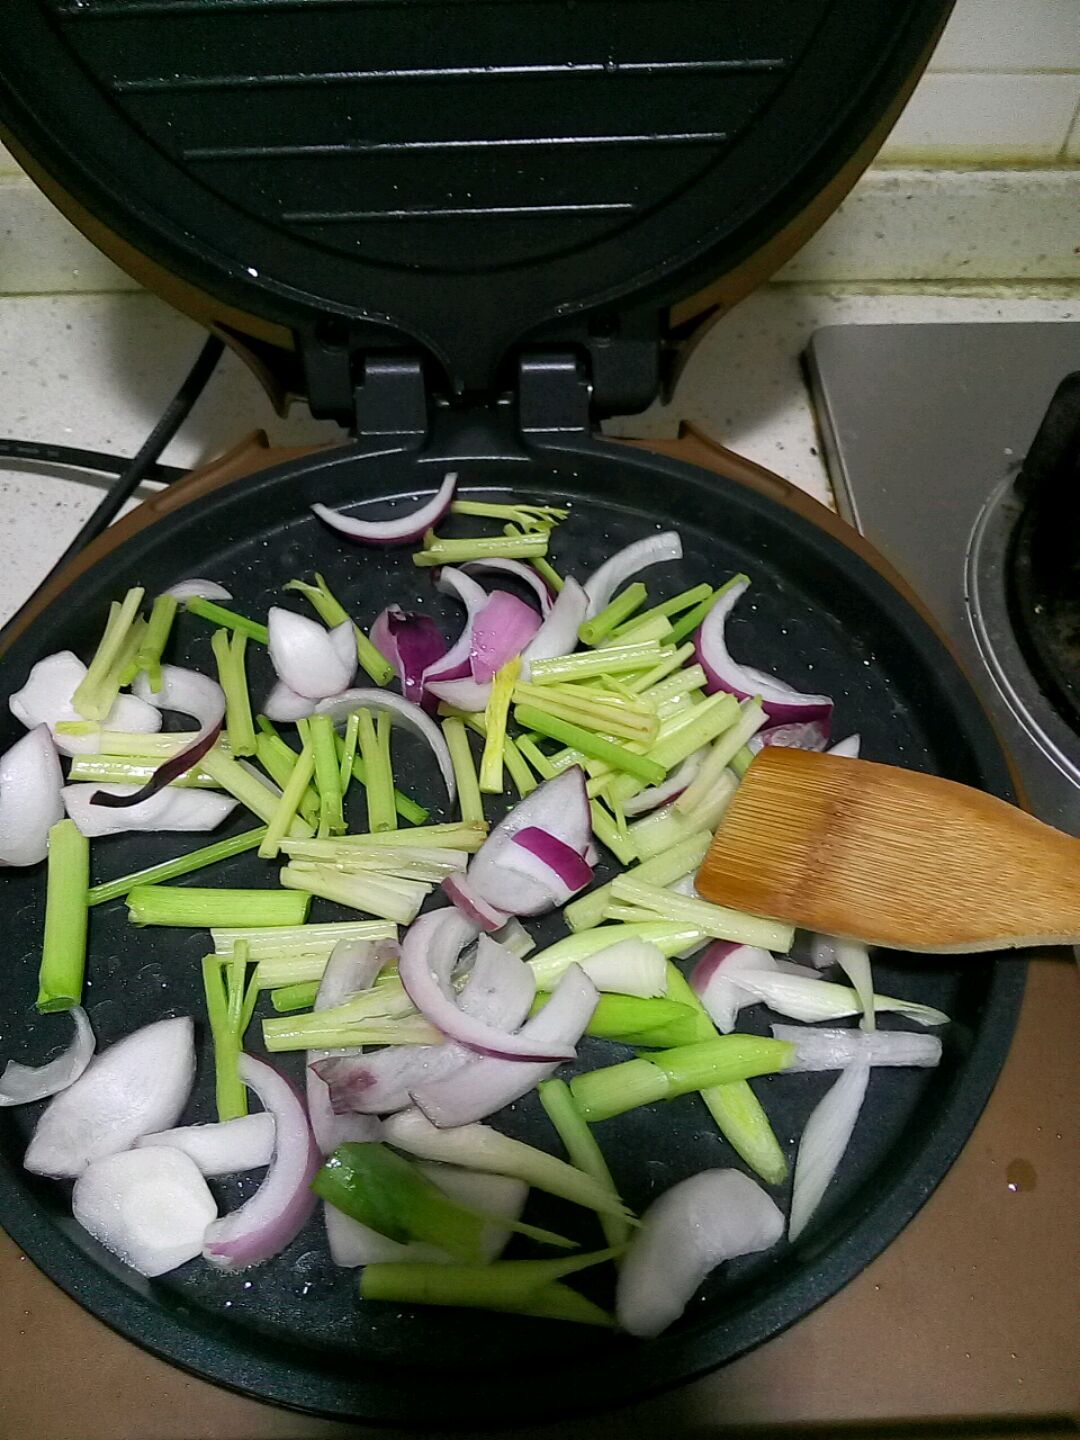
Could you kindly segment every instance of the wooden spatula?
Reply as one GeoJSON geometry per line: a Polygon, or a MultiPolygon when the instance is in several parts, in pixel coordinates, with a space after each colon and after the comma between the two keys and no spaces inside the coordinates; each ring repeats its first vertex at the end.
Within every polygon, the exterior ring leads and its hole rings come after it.
{"type": "Polygon", "coordinates": [[[749,767],[695,881],[700,894],[710,901],[819,932],[888,947],[935,952],[960,952],[1042,944],[1075,944],[1080,937],[1080,840],[1066,836],[1003,801],[954,782],[890,766],[779,747],[765,747],[749,767]]]}

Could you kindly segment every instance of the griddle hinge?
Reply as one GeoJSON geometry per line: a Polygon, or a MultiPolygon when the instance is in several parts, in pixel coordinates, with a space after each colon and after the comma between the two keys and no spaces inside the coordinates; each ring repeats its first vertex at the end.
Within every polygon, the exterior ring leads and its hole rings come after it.
{"type": "Polygon", "coordinates": [[[518,375],[518,420],[521,433],[533,439],[585,432],[590,426],[592,387],[583,362],[573,352],[535,352],[520,356],[518,375]]]}

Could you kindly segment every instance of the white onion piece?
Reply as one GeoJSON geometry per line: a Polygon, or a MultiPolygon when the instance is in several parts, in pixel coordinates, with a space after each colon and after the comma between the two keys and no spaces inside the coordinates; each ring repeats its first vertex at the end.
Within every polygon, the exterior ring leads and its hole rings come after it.
{"type": "Polygon", "coordinates": [[[539,630],[522,654],[522,678],[528,680],[531,661],[558,658],[572,653],[577,648],[579,627],[586,617],[588,598],[584,590],[573,577],[567,577],[551,609],[539,630]]]}
{"type": "Polygon", "coordinates": [[[233,812],[238,803],[233,797],[211,791],[167,786],[145,800],[124,808],[110,808],[92,803],[92,797],[102,793],[119,796],[134,795],[140,787],[126,784],[101,784],[94,782],[73,784],[63,787],[62,798],[64,807],[83,835],[91,838],[127,832],[206,832],[214,829],[233,812]]]}
{"type": "Polygon", "coordinates": [[[221,722],[225,713],[225,697],[221,686],[211,678],[191,669],[166,664],[161,667],[161,689],[152,691],[148,675],[144,671],[137,675],[132,688],[138,698],[160,710],[174,711],[195,718],[203,733],[221,722]]]}
{"type": "Polygon", "coordinates": [[[41,724],[17,741],[0,758],[0,866],[24,866],[38,863],[46,857],[50,827],[63,818],[62,774],[58,756],[47,725],[41,724]]]}
{"type": "Polygon", "coordinates": [[[262,707],[262,711],[268,719],[276,723],[290,723],[309,716],[314,713],[317,702],[299,694],[279,679],[271,689],[262,707]]]}
{"type": "Polygon", "coordinates": [[[472,889],[466,877],[459,875],[451,875],[443,879],[440,886],[453,904],[480,930],[491,933],[502,929],[510,918],[507,913],[492,905],[472,889]]]}
{"type": "Polygon", "coordinates": [[[418,706],[402,697],[381,689],[353,688],[320,702],[316,709],[316,713],[329,715],[337,726],[354,711],[365,707],[379,713],[387,713],[396,721],[427,744],[433,752],[445,785],[450,803],[456,798],[456,782],[448,746],[438,725],[418,706]]]}
{"type": "Polygon", "coordinates": [[[719,1264],[739,1256],[766,1250],[782,1239],[784,1223],[782,1214],[770,1196],[743,1172],[727,1169],[707,1169],[673,1186],[649,1206],[620,1264],[616,1290],[616,1314],[621,1328],[640,1338],[653,1338],[677,1320],[706,1276],[719,1264]]]}
{"type": "Polygon", "coordinates": [[[163,1147],[179,1150],[192,1160],[203,1177],[218,1177],[265,1167],[272,1157],[275,1140],[274,1118],[267,1112],[257,1112],[226,1121],[178,1127],[141,1136],[134,1143],[134,1148],[163,1147]]]}
{"type": "Polygon", "coordinates": [[[64,1052],[42,1066],[30,1067],[15,1061],[8,1061],[0,1078],[0,1106],[19,1105],[51,1097],[69,1087],[85,1070],[94,1054],[95,1038],[85,1010],[80,1006],[74,1006],[69,1012],[75,1023],[75,1034],[64,1052]]]}
{"type": "Polygon", "coordinates": [[[839,942],[833,937],[814,932],[811,938],[810,950],[812,963],[819,971],[823,970],[836,963],[837,959],[836,949],[839,942]]]}
{"type": "Polygon", "coordinates": [[[109,1155],[92,1163],[75,1182],[71,1206],[75,1220],[106,1248],[139,1273],[150,1278],[171,1271],[199,1255],[207,1226],[217,1218],[217,1206],[196,1163],[176,1148],[152,1147],[109,1155]]]}
{"type": "Polygon", "coordinates": [[[865,1097],[870,1069],[869,1055],[864,1050],[843,1072],[812,1112],[802,1132],[795,1163],[789,1221],[789,1239],[794,1242],[803,1231],[816,1210],[845,1153],[865,1097]]]}
{"type": "Polygon", "coordinates": [[[205,578],[193,577],[177,583],[163,592],[182,603],[190,599],[197,598],[213,601],[227,601],[232,599],[231,592],[219,583],[205,578]]]}
{"type": "Polygon", "coordinates": [[[435,581],[437,589],[442,593],[452,595],[466,608],[466,621],[456,641],[445,654],[425,668],[421,678],[422,685],[426,688],[430,682],[456,680],[471,678],[470,660],[473,620],[487,603],[488,597],[482,586],[461,570],[452,566],[445,566],[440,569],[435,581]]]}
{"type": "Polygon", "coordinates": [[[819,722],[826,742],[834,703],[829,696],[801,693],[775,676],[736,662],[729,653],[726,641],[726,626],[732,610],[749,586],[749,580],[743,575],[732,582],[703,622],[695,637],[696,658],[706,672],[708,692],[723,690],[745,699],[757,696],[773,725],[787,725],[799,722],[819,722]]]}
{"type": "Polygon", "coordinates": [[[329,632],[318,620],[272,605],[267,618],[269,655],[276,674],[292,692],[310,699],[318,700],[339,694],[351,683],[357,664],[354,633],[351,621],[346,621],[329,632]]]}
{"type": "Polygon", "coordinates": [[[657,946],[636,938],[631,938],[616,943],[579,962],[582,969],[598,989],[603,992],[626,994],[648,998],[662,997],[667,994],[668,976],[664,954],[657,946]]]}
{"type": "MultiPolygon", "coordinates": [[[[451,1199],[466,1207],[491,1217],[493,1223],[484,1226],[480,1236],[481,1263],[490,1263],[500,1256],[512,1234],[506,1223],[520,1221],[530,1187],[525,1182],[514,1177],[490,1174],[422,1161],[416,1167],[451,1199]]],[[[350,1268],[375,1263],[454,1263],[454,1257],[430,1243],[416,1241],[403,1244],[380,1234],[327,1204],[324,1208],[329,1249],[335,1264],[350,1268]]]]}
{"type": "Polygon", "coordinates": [[[716,941],[709,945],[689,976],[689,982],[718,1030],[726,1035],[734,1030],[739,1010],[753,1003],[753,997],[735,983],[735,977],[742,971],[768,972],[775,970],[776,962],[767,950],[723,941],[716,941]]]}
{"type": "Polygon", "coordinates": [[[816,752],[824,751],[828,745],[828,723],[820,720],[811,720],[772,726],[761,730],[747,741],[748,748],[755,754],[768,745],[784,748],[793,748],[816,752]]]}
{"type": "MultiPolygon", "coordinates": [[[[365,1142],[379,1139],[379,1122],[372,1117],[334,1113],[329,1088],[314,1067],[332,1056],[353,1056],[361,1054],[362,1046],[345,1050],[312,1049],[307,1052],[305,1078],[308,1115],[316,1143],[322,1155],[330,1155],[340,1144],[350,1141],[365,1142]]],[[[387,949],[397,950],[396,945],[384,948],[369,941],[345,940],[338,942],[331,953],[319,985],[313,1009],[319,1011],[336,1007],[358,993],[370,989],[387,957],[387,949]]]]}
{"type": "Polygon", "coordinates": [[[856,733],[830,747],[828,753],[848,758],[859,758],[861,746],[861,736],[856,733]]]}
{"type": "Polygon", "coordinates": [[[807,966],[790,960],[785,956],[777,957],[773,956],[773,969],[784,974],[800,976],[806,979],[815,980],[823,978],[818,970],[811,966],[807,966]]]}
{"type": "Polygon", "coordinates": [[[509,558],[496,557],[466,562],[459,568],[466,573],[485,573],[508,574],[518,579],[533,591],[539,604],[541,616],[546,618],[553,606],[551,591],[542,576],[528,564],[509,558]]]}
{"type": "Polygon", "coordinates": [[[312,512],[338,533],[349,539],[380,546],[403,545],[420,539],[427,530],[437,525],[449,510],[458,478],[456,472],[449,472],[432,499],[407,514],[386,521],[366,521],[345,514],[319,503],[311,505],[312,512]]]}
{"type": "Polygon", "coordinates": [[[624,813],[631,818],[652,810],[678,797],[691,783],[699,771],[709,748],[703,747],[691,755],[659,785],[649,787],[626,799],[623,803],[624,813]]]}
{"type": "Polygon", "coordinates": [[[458,710],[468,713],[478,713],[485,710],[490,699],[492,687],[491,682],[479,683],[470,678],[443,680],[424,680],[425,692],[433,696],[458,710]]]}
{"type": "MultiPolygon", "coordinates": [[[[450,1075],[477,1057],[465,1046],[448,1041],[438,1045],[387,1047],[360,1060],[332,1058],[319,1066],[320,1073],[329,1083],[334,1104],[364,1114],[391,1113],[411,1105],[411,1092],[420,1085],[450,1075]]],[[[500,1030],[516,1030],[527,1018],[537,987],[531,969],[515,954],[485,935],[479,936],[474,963],[458,1000],[464,1013],[500,1030]]]]}
{"type": "Polygon", "coordinates": [[[474,618],[472,624],[469,661],[472,678],[479,684],[491,682],[502,667],[522,652],[540,628],[540,620],[534,610],[508,591],[494,591],[487,597],[487,602],[474,618]]]}
{"type": "Polygon", "coordinates": [[[667,531],[648,536],[627,546],[612,556],[589,577],[583,586],[589,601],[586,618],[592,618],[606,607],[617,590],[641,570],[654,564],[681,559],[683,552],[681,539],[677,532],[667,531]]]}
{"type": "MultiPolygon", "coordinates": [[[[860,1001],[853,988],[818,979],[810,979],[780,972],[760,970],[741,970],[730,976],[733,983],[778,1013],[808,1023],[833,1020],[863,1013],[860,1001]]],[[[882,995],[874,995],[876,1013],[895,1012],[926,1026],[946,1024],[949,1018],[945,1013],[927,1005],[882,995]]]]}
{"type": "MultiPolygon", "coordinates": [[[[75,691],[86,675],[87,668],[72,651],[62,651],[46,657],[34,665],[23,687],[10,696],[9,704],[12,714],[29,729],[45,723],[53,732],[54,742],[62,754],[96,753],[100,748],[99,731],[83,736],[56,734],[55,727],[59,722],[83,722],[72,702],[75,691]]],[[[161,729],[162,717],[158,710],[132,695],[119,695],[100,728],[136,732],[155,732],[161,729]]]]}
{"type": "Polygon", "coordinates": [[[516,805],[492,831],[470,864],[467,879],[471,890],[507,914],[534,915],[566,902],[571,893],[543,862],[512,842],[516,833],[535,827],[553,836],[582,857],[592,839],[590,810],[584,773],[577,765],[543,784],[516,805]]]}
{"type": "Polygon", "coordinates": [[[39,1119],[24,1158],[24,1167],[34,1173],[57,1178],[72,1178],[82,1173],[91,1162],[129,1148],[140,1135],[172,1127],[179,1118],[191,1092],[195,1071],[192,1018],[178,1017],[155,1022],[136,1031],[97,1055],[77,1080],[52,1100],[39,1119]]]}
{"type": "Polygon", "coordinates": [[[422,915],[410,926],[402,944],[399,974],[403,987],[420,1013],[447,1036],[482,1054],[534,1061],[547,1061],[573,1058],[573,1046],[554,1044],[539,1049],[526,1038],[487,1024],[461,1009],[452,991],[450,977],[462,947],[476,934],[475,927],[458,911],[452,907],[422,915]]]}
{"type": "Polygon", "coordinates": [[[865,1031],[871,1032],[876,1029],[876,1016],[874,1006],[874,989],[869,952],[866,946],[854,941],[838,939],[835,943],[835,958],[857,994],[862,1012],[860,1024],[865,1031]]]}
{"type": "MultiPolygon", "coordinates": [[[[446,1079],[425,1082],[414,1090],[412,1097],[419,1109],[440,1129],[480,1121],[529,1092],[554,1072],[559,1062],[525,1063],[515,1059],[477,1058],[446,1079]]],[[[589,1024],[599,998],[597,988],[578,965],[571,963],[545,1006],[522,1026],[518,1036],[540,1050],[554,1043],[575,1047],[589,1024]]]]}
{"type": "Polygon", "coordinates": [[[856,1029],[822,1028],[775,1024],[771,1027],[773,1038],[796,1045],[795,1058],[784,1072],[835,1070],[845,1068],[861,1055],[865,1055],[872,1066],[907,1067],[934,1067],[941,1061],[942,1043],[938,1036],[908,1031],[876,1031],[868,1033],[856,1029]]]}
{"type": "Polygon", "coordinates": [[[290,1082],[270,1065],[248,1054],[239,1055],[239,1077],[256,1095],[275,1120],[275,1147],[270,1166],[258,1191],[235,1211],[209,1224],[204,1235],[203,1255],[221,1270],[238,1271],[271,1258],[285,1248],[304,1226],[314,1207],[315,1197],[310,1185],[322,1161],[309,1125],[303,1101],[290,1082]]]}

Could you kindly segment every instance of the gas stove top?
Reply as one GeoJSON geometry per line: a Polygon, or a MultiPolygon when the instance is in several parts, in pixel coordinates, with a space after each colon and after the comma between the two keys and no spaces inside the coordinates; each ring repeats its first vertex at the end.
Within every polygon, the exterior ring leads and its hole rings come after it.
{"type": "Polygon", "coordinates": [[[1015,480],[1058,384],[1070,372],[1080,369],[1080,324],[1079,323],[839,326],[816,331],[807,354],[808,369],[839,511],[896,565],[935,616],[966,666],[1015,763],[1033,810],[1061,829],[1080,836],[1080,729],[1070,697],[1051,682],[1038,656],[1076,645],[1080,637],[1061,633],[1059,618],[1037,598],[1025,604],[1017,602],[1018,527],[1024,507],[1015,480]]]}

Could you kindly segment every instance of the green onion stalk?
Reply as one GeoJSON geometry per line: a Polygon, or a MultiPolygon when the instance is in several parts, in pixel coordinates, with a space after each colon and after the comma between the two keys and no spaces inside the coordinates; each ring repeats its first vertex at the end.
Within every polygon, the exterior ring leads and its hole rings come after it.
{"type": "Polygon", "coordinates": [[[232,837],[107,882],[103,882],[90,888],[87,899],[89,906],[95,906],[126,895],[137,886],[156,885],[197,871],[224,860],[259,847],[265,832],[265,827],[260,826],[232,837]]]}
{"type": "Polygon", "coordinates": [[[43,1013],[67,1010],[81,1003],[86,956],[88,912],[89,844],[71,819],[64,819],[50,827],[48,839],[46,903],[43,943],[36,1008],[43,1013]]]}
{"type": "Polygon", "coordinates": [[[232,753],[237,756],[249,756],[256,754],[256,739],[245,668],[245,656],[248,636],[240,631],[232,635],[225,629],[217,629],[212,637],[211,645],[217,666],[220,683],[226,698],[226,731],[232,753]]]}
{"type": "Polygon", "coordinates": [[[194,597],[184,602],[184,609],[189,613],[238,634],[244,634],[250,639],[264,645],[268,644],[269,633],[266,625],[207,599],[199,597],[194,597]]]}
{"type": "Polygon", "coordinates": [[[358,659],[361,666],[376,685],[387,686],[394,677],[393,668],[360,627],[352,622],[349,614],[330,590],[323,576],[316,572],[314,585],[298,580],[288,581],[284,589],[305,595],[327,627],[334,628],[348,621],[353,623],[358,659]]]}
{"type": "Polygon", "coordinates": [[[612,599],[610,603],[595,616],[583,622],[579,628],[578,635],[581,642],[588,646],[595,646],[611,634],[642,606],[647,598],[647,590],[642,582],[633,582],[612,599]]]}

